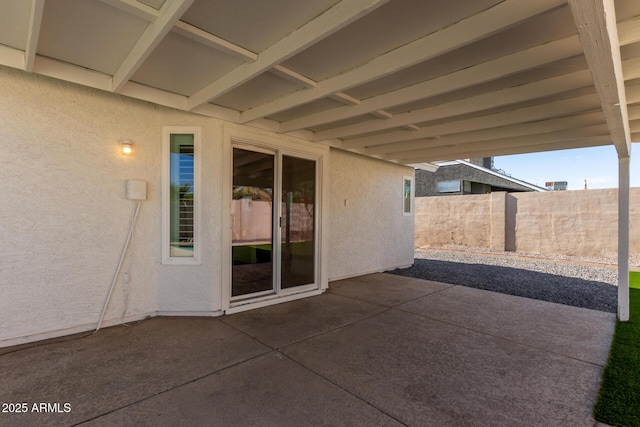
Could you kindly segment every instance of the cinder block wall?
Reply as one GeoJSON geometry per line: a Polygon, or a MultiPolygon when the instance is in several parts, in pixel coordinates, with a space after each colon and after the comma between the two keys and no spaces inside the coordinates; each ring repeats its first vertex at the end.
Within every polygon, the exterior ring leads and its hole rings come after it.
{"type": "MultiPolygon", "coordinates": [[[[617,257],[618,218],[617,189],[550,192],[542,193],[493,193],[489,195],[479,195],[440,197],[416,197],[415,246],[434,245],[459,245],[468,247],[502,249],[528,253],[613,258],[617,257]]],[[[630,252],[632,261],[640,263],[640,188],[632,188],[630,196],[630,252]]]]}

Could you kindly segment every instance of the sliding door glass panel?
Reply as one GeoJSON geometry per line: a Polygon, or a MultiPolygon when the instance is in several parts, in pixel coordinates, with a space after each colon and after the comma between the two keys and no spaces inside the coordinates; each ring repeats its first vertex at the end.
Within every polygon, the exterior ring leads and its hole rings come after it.
{"type": "Polygon", "coordinates": [[[281,235],[281,288],[285,289],[297,286],[315,283],[315,217],[316,161],[287,156],[283,156],[282,165],[282,206],[281,235]]]}
{"type": "Polygon", "coordinates": [[[273,205],[274,183],[274,155],[233,148],[233,182],[231,211],[232,215],[232,297],[274,290],[273,269],[273,228],[274,209],[273,205]]]}

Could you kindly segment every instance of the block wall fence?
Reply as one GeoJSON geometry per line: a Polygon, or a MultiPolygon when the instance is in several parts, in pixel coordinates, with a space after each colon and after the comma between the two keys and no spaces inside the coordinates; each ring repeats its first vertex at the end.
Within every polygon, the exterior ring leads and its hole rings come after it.
{"type": "MultiPolygon", "coordinates": [[[[617,259],[618,217],[618,206],[617,189],[598,190],[513,193],[497,192],[489,194],[440,197],[417,197],[415,205],[415,246],[446,246],[451,245],[549,255],[565,255],[594,258],[617,259]]],[[[640,188],[631,188],[630,193],[630,258],[633,263],[640,263],[640,188]]]]}

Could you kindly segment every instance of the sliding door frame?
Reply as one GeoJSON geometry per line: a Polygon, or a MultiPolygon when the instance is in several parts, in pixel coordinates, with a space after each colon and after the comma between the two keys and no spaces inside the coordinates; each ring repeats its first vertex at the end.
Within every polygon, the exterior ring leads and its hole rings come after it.
{"type": "Polygon", "coordinates": [[[223,223],[221,243],[222,247],[221,302],[222,310],[228,313],[238,312],[282,302],[320,294],[328,287],[327,272],[328,248],[326,236],[328,228],[327,204],[329,147],[302,141],[298,142],[286,137],[276,137],[265,134],[250,132],[244,129],[225,127],[223,139],[223,223]],[[233,174],[233,148],[263,152],[275,152],[274,203],[273,237],[274,293],[242,299],[231,297],[231,280],[232,262],[231,258],[232,236],[231,230],[232,222],[231,213],[233,174]],[[314,265],[314,283],[280,290],[281,250],[281,228],[279,223],[282,216],[282,156],[288,156],[315,161],[315,169],[314,238],[315,242],[314,265]]]}

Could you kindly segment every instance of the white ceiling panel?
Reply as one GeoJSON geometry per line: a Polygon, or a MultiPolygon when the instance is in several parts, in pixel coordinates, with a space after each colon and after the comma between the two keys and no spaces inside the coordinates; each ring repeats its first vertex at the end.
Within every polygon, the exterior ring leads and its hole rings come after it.
{"type": "MultiPolygon", "coordinates": [[[[576,33],[568,7],[563,7],[550,13],[535,17],[523,23],[456,50],[408,68],[385,78],[375,80],[366,84],[346,90],[345,92],[359,99],[363,99],[427,80],[499,57],[570,36],[576,33]]],[[[576,38],[576,46],[579,51],[579,42],[576,38]]]]}
{"type": "Polygon", "coordinates": [[[338,0],[271,0],[267,1],[257,0],[197,0],[181,19],[188,23],[228,41],[256,53],[260,53],[276,42],[314,18],[321,14],[338,2],[338,0]]]}
{"type": "Polygon", "coordinates": [[[98,0],[56,0],[46,2],[38,46],[38,54],[108,74],[114,74],[137,40],[142,34],[147,26],[148,22],[112,7],[98,0]]]}
{"type": "Polygon", "coordinates": [[[436,0],[432,1],[414,0],[394,0],[382,6],[358,21],[284,62],[284,65],[315,80],[322,80],[358,66],[377,56],[455,23],[467,16],[486,9],[500,1],[496,0],[480,0],[466,1],[436,0]]]}
{"type": "Polygon", "coordinates": [[[242,111],[258,103],[265,102],[276,97],[281,94],[294,92],[296,90],[300,89],[300,86],[271,73],[265,73],[228,92],[215,100],[215,104],[242,111]]]}
{"type": "Polygon", "coordinates": [[[191,95],[204,86],[213,78],[219,77],[229,72],[244,62],[199,43],[194,43],[189,39],[175,33],[169,33],[133,76],[131,80],[152,87],[187,96],[191,95]]]}
{"type": "Polygon", "coordinates": [[[159,11],[164,4],[166,0],[136,0],[139,2],[146,5],[151,7],[159,11]]]}

